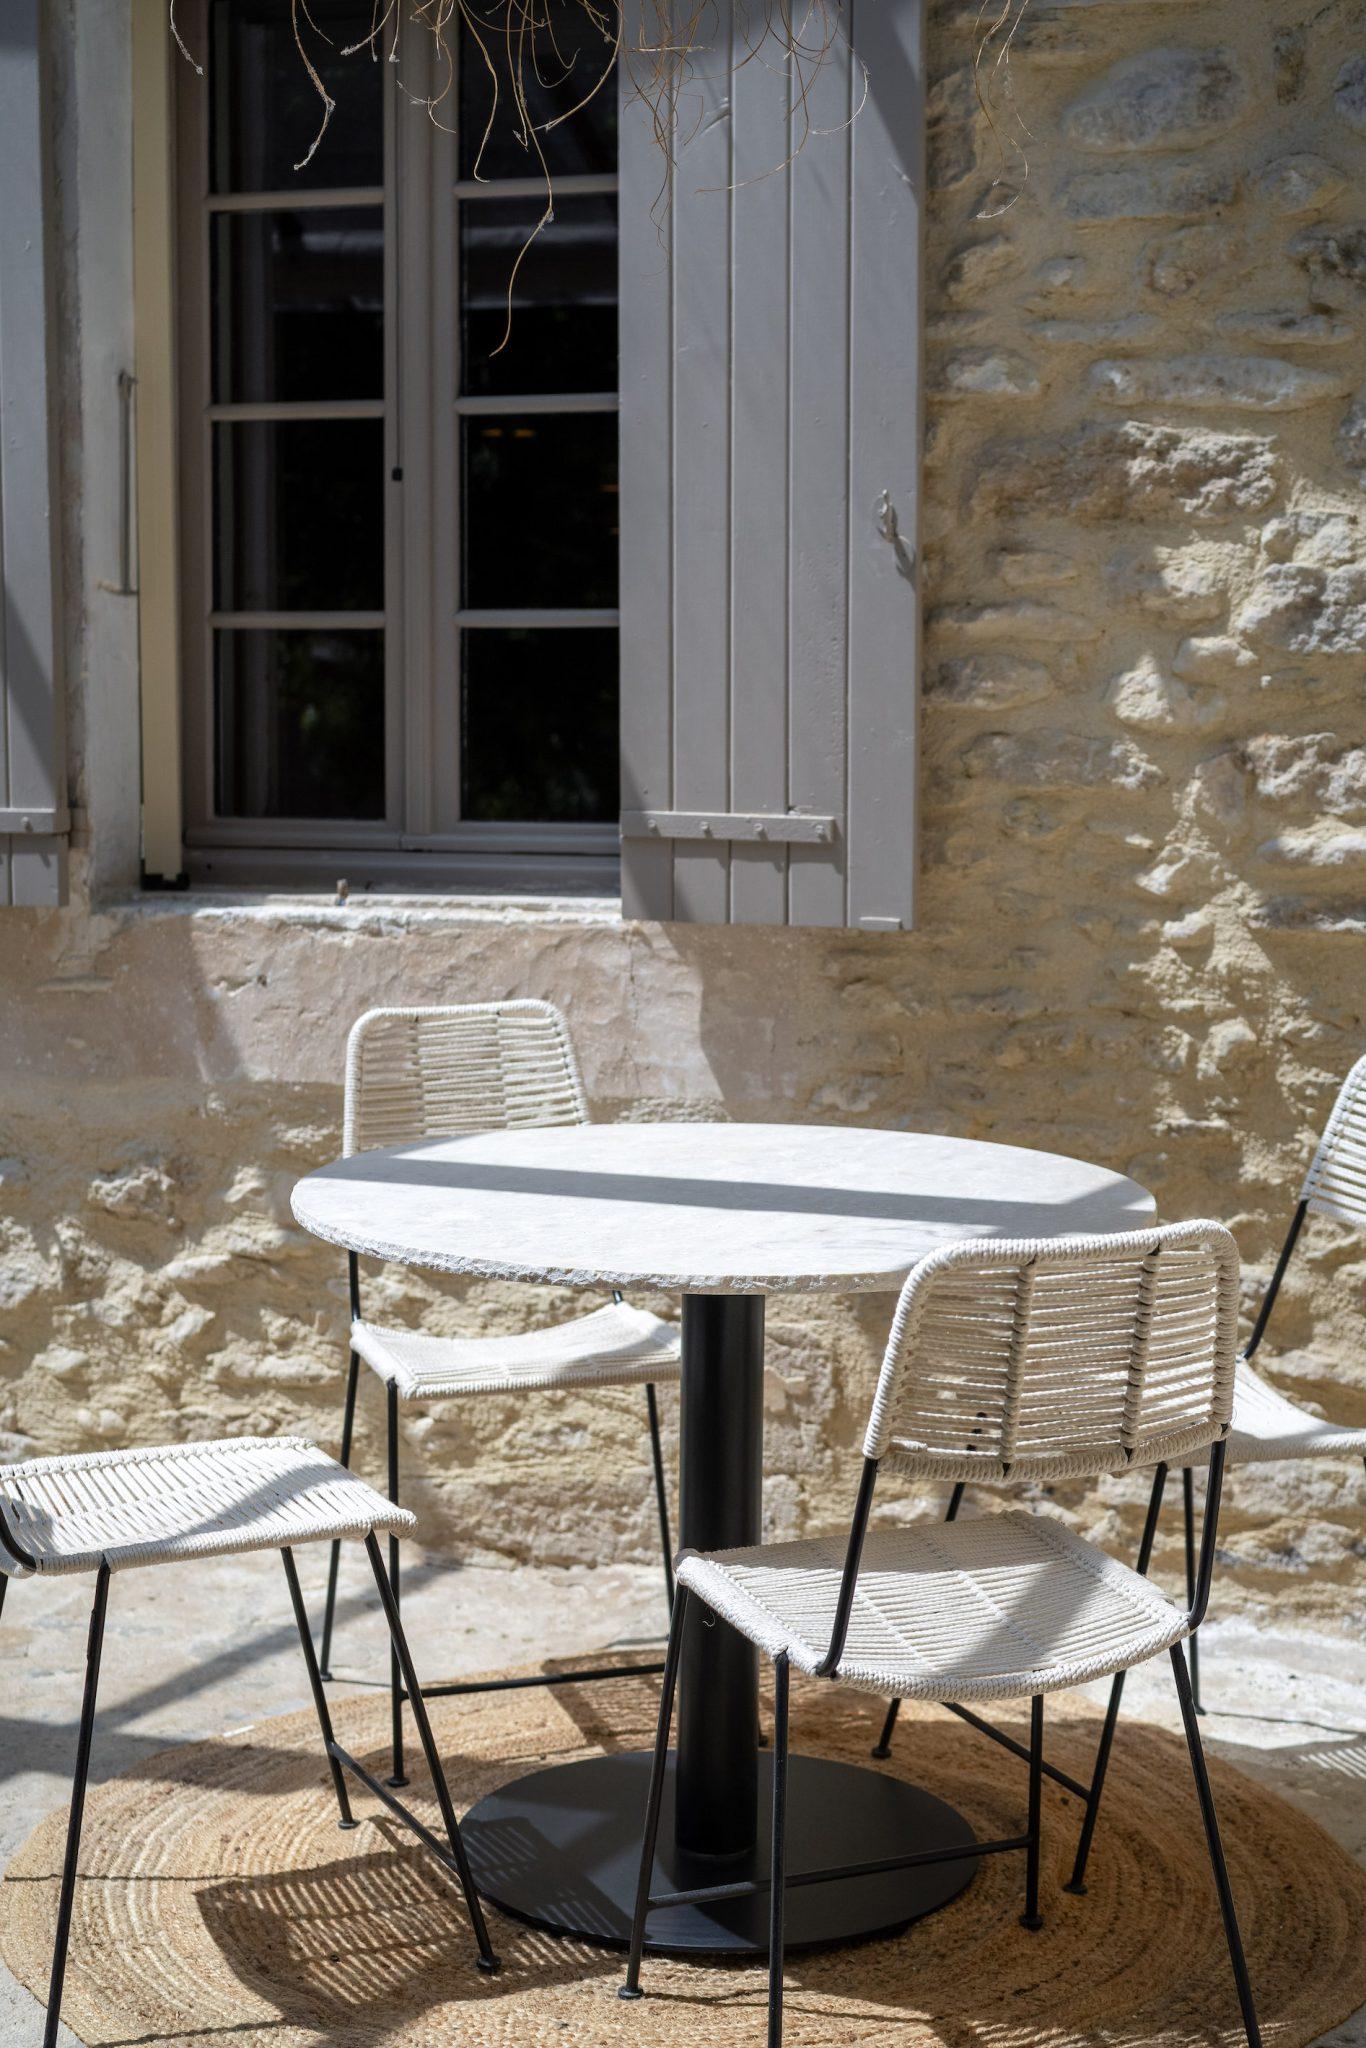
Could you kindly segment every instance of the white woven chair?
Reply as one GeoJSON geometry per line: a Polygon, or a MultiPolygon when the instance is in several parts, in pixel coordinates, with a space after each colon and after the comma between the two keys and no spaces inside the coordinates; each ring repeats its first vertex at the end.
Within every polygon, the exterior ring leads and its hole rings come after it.
{"type": "Polygon", "coordinates": [[[415,1832],[462,1886],[478,1946],[478,1966],[491,1972],[497,1965],[377,1539],[380,1530],[395,1540],[414,1526],[414,1519],[305,1441],[245,1439],[42,1459],[0,1467],[0,1613],[9,1580],[95,1574],[86,1670],[43,2046],[55,2048],[68,1948],[110,1581],[114,1574],[141,1567],[273,1549],[281,1552],[342,1828],[355,1828],[344,1773],[350,1772],[415,1832]],[[446,1847],[335,1740],[292,1552],[299,1544],[344,1539],[363,1540],[416,1720],[446,1835],[446,1847]]]}
{"type": "MultiPolygon", "coordinates": [[[[1038,1928],[1044,1695],[1169,1653],[1249,2048],[1260,2038],[1181,1645],[1202,1620],[1210,1590],[1220,1489],[1233,1398],[1238,1272],[1234,1240],[1216,1223],[1191,1223],[1125,1235],[948,1246],[914,1268],[898,1303],[865,1439],[863,1471],[850,1534],[712,1554],[681,1553],[623,1997],[638,1997],[646,1919],[651,1908],[770,1890],[769,2046],[782,2044],[784,1884],[832,1880],[866,1866],[785,1875],[784,1850],[790,1669],[876,1693],[955,1703],[1030,1698],[1029,1817],[1024,1836],[969,1846],[964,1855],[1026,1851],[1024,1926],[1038,1928]],[[727,1620],[775,1663],[771,1878],[680,1894],[650,1894],[679,1647],[693,1600],[727,1620]],[[1209,1483],[1195,1598],[1184,1611],[1168,1602],[1149,1581],[1050,1518],[1014,1511],[960,1522],[869,1531],[875,1483],[883,1463],[922,1479],[1093,1477],[1141,1462],[1179,1463],[1203,1451],[1209,1454],[1209,1483]]],[[[910,1848],[894,1868],[928,1861],[938,1852],[910,1848]]]]}
{"type": "MultiPolygon", "coordinates": [[[[1237,1362],[1232,1422],[1226,1445],[1230,1466],[1308,1458],[1366,1458],[1366,1430],[1332,1423],[1291,1401],[1259,1375],[1250,1364],[1261,1343],[1307,1217],[1312,1213],[1366,1229],[1366,1058],[1358,1059],[1341,1087],[1299,1193],[1297,1204],[1246,1346],[1237,1362]]],[[[1124,1673],[1118,1673],[1113,1684],[1090,1784],[1061,1779],[1083,1802],[1084,1819],[1068,1890],[1082,1893],[1123,1690],[1124,1673]]],[[[1197,1559],[1193,1473],[1188,1464],[1181,1469],[1187,1599],[1194,1599],[1197,1559]]],[[[1166,1463],[1157,1464],[1135,1568],[1145,1575],[1149,1567],[1168,1471],[1166,1463]]],[[[874,1755],[886,1758],[900,1705],[892,1699],[874,1755]]],[[[1202,1712],[1198,1642],[1192,1638],[1189,1655],[1192,1691],[1197,1713],[1202,1712]]],[[[963,1481],[953,1488],[946,1519],[955,1520],[964,1491],[963,1481]]],[[[978,1719],[976,1725],[999,1741],[1000,1733],[978,1719]]]]}
{"type": "MultiPolygon", "coordinates": [[[[590,1118],[566,1021],[547,1001],[519,999],[496,1003],[370,1010],[354,1024],[347,1044],[343,1136],[344,1154],[490,1130],[583,1124],[590,1118]]],[[[360,1362],[368,1366],[386,1386],[388,1496],[399,1502],[399,1406],[455,1397],[622,1386],[644,1386],[667,1600],[673,1604],[672,1557],[656,1394],[658,1384],[677,1381],[682,1365],[677,1328],[622,1300],[554,1327],[512,1337],[454,1338],[373,1323],[362,1317],[357,1254],[349,1255],[351,1325],[350,1352],[340,1457],[350,1465],[360,1362]]],[[[529,1685],[593,1682],[623,1675],[618,1663],[514,1681],[474,1681],[428,1688],[430,1697],[529,1685]]],[[[330,1680],[339,1554],[333,1546],[319,1655],[322,1675],[330,1680]]],[[[393,1786],[404,1783],[401,1677],[392,1661],[393,1786]]],[[[397,1545],[392,1545],[390,1571],[396,1602],[401,1597],[397,1545]]],[[[655,1674],[658,1662],[629,1668],[655,1674]]]]}

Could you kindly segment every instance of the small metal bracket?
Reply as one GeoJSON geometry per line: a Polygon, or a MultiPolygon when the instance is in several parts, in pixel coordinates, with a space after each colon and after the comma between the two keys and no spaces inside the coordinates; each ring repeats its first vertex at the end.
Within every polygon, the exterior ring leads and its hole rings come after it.
{"type": "Polygon", "coordinates": [[[0,809],[0,836],[7,835],[25,836],[65,835],[71,830],[71,817],[67,806],[25,806],[0,809]]]}
{"type": "Polygon", "coordinates": [[[878,502],[877,513],[878,534],[893,548],[898,573],[908,581],[914,582],[915,566],[915,555],[900,532],[897,511],[891,500],[889,491],[884,490],[878,502]]]}
{"type": "Polygon", "coordinates": [[[839,829],[835,817],[793,813],[725,813],[692,811],[630,810],[621,812],[622,838],[655,838],[673,840],[791,844],[830,844],[839,829]]]}

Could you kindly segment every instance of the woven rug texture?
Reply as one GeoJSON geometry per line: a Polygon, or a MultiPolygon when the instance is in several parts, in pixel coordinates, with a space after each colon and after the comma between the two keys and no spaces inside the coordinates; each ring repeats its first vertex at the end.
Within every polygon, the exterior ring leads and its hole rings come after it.
{"type": "MultiPolygon", "coordinates": [[[[168,1749],[89,1795],[64,2018],[90,2048],[647,2048],[751,2048],[764,2039],[764,1969],[646,1959],[643,2001],[620,2002],[621,1955],[556,1939],[492,1912],[490,1925],[504,1968],[491,1980],[478,1974],[458,1893],[409,1835],[357,1787],[358,1831],[340,1833],[312,1712],[291,1714],[223,1739],[168,1749]]],[[[1117,1740],[1084,1898],[1063,1893],[1080,1820],[1078,1801],[1044,1780],[1041,1932],[1021,1929],[1023,1857],[987,1857],[964,1894],[899,1937],[788,1958],[787,2042],[797,2048],[1129,2048],[1233,2048],[1243,2037],[1189,1769],[1180,1737],[1126,1720],[1117,1740]]],[[[1212,1775],[1267,2048],[1301,2048],[1366,2003],[1366,1874],[1313,1822],[1238,1771],[1214,1764],[1212,1775]]],[[[433,1701],[432,1716],[458,1808],[543,1762],[649,1746],[657,1697],[652,1680],[433,1701]]],[[[887,1765],[959,1807],[984,1838],[1020,1832],[1027,1798],[1024,1765],[939,1709],[906,1709],[887,1765]]],[[[0,1952],[13,1974],[44,1996],[66,1819],[47,1818],[13,1859],[0,1892],[0,1952]]],[[[793,1689],[793,1748],[866,1764],[881,1715],[879,1702],[799,1679],[793,1689]]],[[[1048,1758],[1084,1781],[1099,1726],[1091,1707],[1065,1694],[1048,1701],[1048,1758]]],[[[336,1703],[337,1737],[383,1776],[388,1699],[369,1695],[336,1703]]],[[[417,1756],[407,1799],[436,1828],[440,1824],[417,1756]]],[[[1024,1717],[998,1717],[1021,1735],[1024,1717]]]]}

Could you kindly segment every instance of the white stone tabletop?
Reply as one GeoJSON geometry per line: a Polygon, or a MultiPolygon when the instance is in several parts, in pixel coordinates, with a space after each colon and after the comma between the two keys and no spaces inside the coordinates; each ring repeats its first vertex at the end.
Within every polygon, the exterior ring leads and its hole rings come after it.
{"type": "Polygon", "coordinates": [[[708,1293],[891,1291],[925,1253],[953,1239],[1118,1231],[1141,1227],[1155,1217],[1154,1197],[1131,1179],[1063,1155],[943,1136],[831,1126],[674,1123],[640,1123],[502,1131],[374,1150],[338,1160],[300,1180],[293,1193],[293,1213],[306,1231],[350,1250],[419,1267],[503,1279],[708,1293]]]}

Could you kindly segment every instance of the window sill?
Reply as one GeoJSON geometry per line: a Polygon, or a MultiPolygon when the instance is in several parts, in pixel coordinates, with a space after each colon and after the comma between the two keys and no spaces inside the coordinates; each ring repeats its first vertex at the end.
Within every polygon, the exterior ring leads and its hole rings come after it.
{"type": "Polygon", "coordinates": [[[464,894],[358,892],[339,903],[332,893],[200,887],[184,891],[137,893],[100,906],[106,914],[131,921],[186,917],[210,925],[245,923],[336,931],[391,932],[408,928],[424,930],[494,924],[614,927],[621,923],[620,897],[567,894],[496,893],[464,894]]]}

